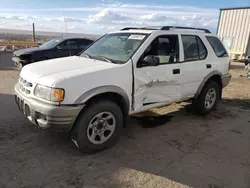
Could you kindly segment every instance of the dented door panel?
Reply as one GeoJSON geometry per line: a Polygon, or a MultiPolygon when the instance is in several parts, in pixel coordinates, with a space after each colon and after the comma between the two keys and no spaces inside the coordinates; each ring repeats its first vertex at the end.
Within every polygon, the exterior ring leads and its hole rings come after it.
{"type": "Polygon", "coordinates": [[[150,104],[154,103],[171,102],[178,100],[181,98],[181,84],[179,81],[181,76],[179,75],[174,75],[172,71],[174,69],[179,68],[179,64],[171,64],[167,65],[162,65],[155,67],[149,67],[139,68],[135,69],[135,91],[134,95],[135,103],[135,110],[138,110],[144,106],[150,104]]]}

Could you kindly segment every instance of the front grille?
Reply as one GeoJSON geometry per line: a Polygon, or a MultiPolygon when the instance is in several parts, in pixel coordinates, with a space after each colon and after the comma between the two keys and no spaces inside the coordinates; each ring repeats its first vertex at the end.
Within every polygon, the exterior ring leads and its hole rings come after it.
{"type": "Polygon", "coordinates": [[[33,83],[30,82],[26,80],[21,77],[19,79],[19,90],[23,93],[27,95],[31,94],[31,92],[33,88],[33,83]]]}

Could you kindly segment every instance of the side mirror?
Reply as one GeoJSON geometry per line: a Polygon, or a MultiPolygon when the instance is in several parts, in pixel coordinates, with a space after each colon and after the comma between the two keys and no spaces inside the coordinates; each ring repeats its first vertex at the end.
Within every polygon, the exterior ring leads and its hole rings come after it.
{"type": "Polygon", "coordinates": [[[143,58],[143,60],[142,64],[145,66],[158,66],[160,62],[159,57],[151,55],[147,55],[147,56],[143,58]]]}

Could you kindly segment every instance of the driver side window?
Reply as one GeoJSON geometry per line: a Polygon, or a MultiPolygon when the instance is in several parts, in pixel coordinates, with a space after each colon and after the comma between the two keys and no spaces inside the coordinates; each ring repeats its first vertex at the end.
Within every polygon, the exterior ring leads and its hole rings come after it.
{"type": "Polygon", "coordinates": [[[77,46],[76,41],[72,40],[68,40],[64,41],[61,45],[60,43],[60,47],[59,45],[60,49],[65,50],[71,50],[69,49],[74,50],[78,49],[77,48],[77,46]]]}
{"type": "Polygon", "coordinates": [[[173,63],[177,63],[179,60],[179,53],[178,36],[176,35],[165,35],[167,36],[162,36],[158,37],[152,41],[152,42],[148,47],[144,53],[144,56],[142,57],[145,57],[149,55],[155,56],[159,58],[159,65],[173,63]]]}

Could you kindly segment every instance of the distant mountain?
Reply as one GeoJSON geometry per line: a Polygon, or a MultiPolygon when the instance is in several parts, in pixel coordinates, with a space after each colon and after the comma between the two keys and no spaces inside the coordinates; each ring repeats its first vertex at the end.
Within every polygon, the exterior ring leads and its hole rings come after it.
{"type": "MultiPolygon", "coordinates": [[[[67,37],[65,36],[72,37],[84,37],[89,38],[96,39],[100,37],[100,35],[87,34],[83,33],[82,34],[80,33],[71,33],[65,34],[67,33],[52,32],[40,31],[36,31],[36,35],[39,36],[37,35],[44,36],[45,36],[61,37],[62,36],[67,37]]],[[[0,29],[0,34],[6,34],[23,35],[32,35],[32,31],[22,30],[5,29],[0,29]]]]}

